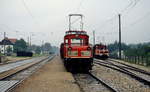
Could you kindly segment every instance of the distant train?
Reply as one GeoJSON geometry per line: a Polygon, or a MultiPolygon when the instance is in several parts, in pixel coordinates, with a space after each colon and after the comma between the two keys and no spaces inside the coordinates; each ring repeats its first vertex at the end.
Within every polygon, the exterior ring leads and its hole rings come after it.
{"type": "Polygon", "coordinates": [[[17,56],[19,56],[23,57],[21,56],[26,57],[32,57],[33,55],[33,53],[32,52],[22,51],[18,51],[17,54],[17,56]]]}
{"type": "MultiPolygon", "coordinates": [[[[66,33],[64,37],[64,42],[61,44],[60,49],[60,55],[64,62],[64,64],[68,71],[73,72],[78,72],[82,71],[87,72],[92,69],[93,61],[93,52],[92,47],[89,43],[89,37],[86,32],[87,31],[80,30],[82,31],[77,30],[79,31],[71,30],[69,26],[69,31],[66,31],[66,33]]],[[[82,19],[82,15],[78,14],[73,14],[69,15],[69,20],[71,16],[80,16],[82,19]]]]}
{"type": "Polygon", "coordinates": [[[95,46],[94,44],[93,51],[93,55],[95,58],[102,59],[107,59],[109,56],[109,51],[106,45],[100,44],[96,44],[95,46]]]}

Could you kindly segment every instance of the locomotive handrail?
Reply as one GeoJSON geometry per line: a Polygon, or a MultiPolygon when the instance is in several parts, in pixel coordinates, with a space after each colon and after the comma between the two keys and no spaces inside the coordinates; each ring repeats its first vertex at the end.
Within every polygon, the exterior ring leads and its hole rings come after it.
{"type": "Polygon", "coordinates": [[[80,31],[84,30],[83,29],[83,15],[81,14],[69,14],[69,31],[71,31],[71,27],[72,23],[71,22],[71,17],[76,16],[80,17],[81,20],[80,25],[80,31]]]}
{"type": "Polygon", "coordinates": [[[66,31],[67,36],[69,34],[87,34],[87,32],[85,31],[66,31]]]}
{"type": "Polygon", "coordinates": [[[69,16],[84,16],[81,14],[69,14],[69,16]]]}

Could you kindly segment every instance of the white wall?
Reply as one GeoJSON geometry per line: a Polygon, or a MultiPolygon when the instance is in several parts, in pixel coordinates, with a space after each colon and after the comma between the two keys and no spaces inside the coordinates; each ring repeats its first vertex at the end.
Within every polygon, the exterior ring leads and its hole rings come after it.
{"type": "MultiPolygon", "coordinates": [[[[5,53],[7,53],[7,49],[9,46],[13,49],[11,50],[14,50],[13,45],[5,45],[5,53]]],[[[4,53],[4,45],[0,45],[0,49],[1,53],[5,54],[4,53]]]]}

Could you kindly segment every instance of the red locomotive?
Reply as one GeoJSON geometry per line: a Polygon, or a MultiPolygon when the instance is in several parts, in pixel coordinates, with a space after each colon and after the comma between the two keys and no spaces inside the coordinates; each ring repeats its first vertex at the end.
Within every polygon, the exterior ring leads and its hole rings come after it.
{"type": "Polygon", "coordinates": [[[71,30],[71,20],[70,20],[72,16],[77,16],[81,17],[81,21],[82,19],[82,15],[78,14],[73,14],[69,15],[69,31],[66,31],[66,33],[64,37],[64,42],[61,44],[60,49],[60,54],[62,59],[63,59],[65,67],[66,65],[67,70],[71,72],[78,71],[85,71],[87,72],[92,69],[93,57],[92,51],[92,47],[89,43],[89,37],[86,32],[82,30],[84,28],[81,25],[81,30],[76,31],[75,30],[71,30]]]}
{"type": "Polygon", "coordinates": [[[93,56],[96,58],[103,59],[107,59],[109,56],[109,50],[108,50],[106,45],[100,44],[96,44],[95,46],[94,44],[93,51],[93,56]]]}

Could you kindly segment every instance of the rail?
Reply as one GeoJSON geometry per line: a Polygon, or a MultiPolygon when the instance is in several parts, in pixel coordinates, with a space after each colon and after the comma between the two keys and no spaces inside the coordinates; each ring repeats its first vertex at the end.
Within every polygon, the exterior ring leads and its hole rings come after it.
{"type": "MultiPolygon", "coordinates": [[[[11,83],[12,80],[8,78],[11,78],[13,76],[18,75],[16,74],[23,72],[21,71],[26,71],[28,69],[41,63],[41,61],[45,61],[46,62],[51,60],[55,57],[54,56],[50,56],[50,57],[45,58],[41,60],[40,61],[35,63],[20,70],[16,72],[6,76],[1,79],[0,82],[6,81],[10,81],[11,83]]],[[[17,81],[17,82],[13,84],[9,83],[11,84],[11,86],[7,88],[8,87],[5,87],[5,91],[2,92],[10,92],[11,91],[17,86],[24,81],[27,77],[22,78],[24,79],[18,80],[17,81]]],[[[28,76],[29,77],[31,74],[28,76]]],[[[34,72],[33,71],[33,73],[34,73],[34,72]]]]}
{"type": "Polygon", "coordinates": [[[118,91],[105,82],[101,79],[96,77],[96,76],[89,72],[88,74],[100,83],[102,84],[113,92],[118,92],[118,91]]]}
{"type": "Polygon", "coordinates": [[[146,85],[150,86],[150,81],[142,78],[139,76],[138,76],[135,74],[129,71],[123,67],[118,65],[112,64],[114,63],[106,62],[102,62],[95,60],[94,63],[108,68],[119,71],[120,72],[126,74],[140,82],[145,84],[146,85]],[[113,67],[114,66],[116,67],[113,67]]]}

